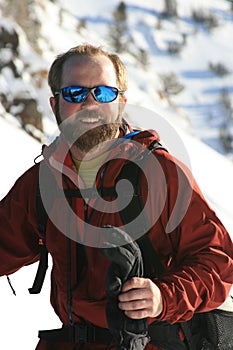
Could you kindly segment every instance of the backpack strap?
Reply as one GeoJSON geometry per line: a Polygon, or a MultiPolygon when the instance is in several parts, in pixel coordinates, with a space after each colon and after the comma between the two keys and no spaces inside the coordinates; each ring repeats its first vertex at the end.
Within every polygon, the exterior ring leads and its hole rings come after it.
{"type": "Polygon", "coordinates": [[[30,294],[36,294],[40,293],[41,289],[43,285],[44,281],[48,266],[48,252],[45,244],[43,243],[40,244],[40,258],[38,267],[34,282],[32,287],[28,289],[30,294]]]}
{"type": "Polygon", "coordinates": [[[30,294],[36,294],[40,293],[45,277],[47,271],[48,265],[48,251],[46,245],[46,230],[48,218],[48,215],[44,206],[41,195],[40,183],[39,181],[41,174],[46,177],[46,182],[52,188],[56,185],[52,175],[47,166],[44,160],[42,160],[39,166],[40,166],[39,175],[36,194],[36,206],[37,220],[38,230],[41,236],[39,239],[40,251],[40,256],[39,263],[37,271],[34,282],[32,287],[28,289],[30,294]]]}
{"type": "MultiPolygon", "coordinates": [[[[134,190],[134,194],[131,201],[126,208],[119,212],[122,221],[124,225],[126,225],[131,222],[141,214],[143,213],[144,205],[141,194],[140,182],[140,178],[142,175],[142,171],[140,167],[134,162],[128,161],[126,165],[123,168],[117,180],[126,179],[130,182],[134,190]]],[[[142,254],[144,270],[144,276],[150,278],[162,275],[164,271],[164,268],[159,258],[154,249],[146,232],[141,237],[136,240],[140,248],[142,254]]],[[[155,140],[147,147],[145,157],[149,151],[150,152],[161,149],[167,151],[167,150],[159,141],[155,140]]],[[[142,218],[137,223],[137,231],[143,233],[148,226],[148,220],[145,214],[140,217],[142,218]]],[[[140,158],[144,160],[144,157],[140,158]]]]}
{"type": "Polygon", "coordinates": [[[136,240],[140,248],[142,254],[144,270],[144,276],[150,278],[157,276],[162,274],[164,270],[160,260],[154,250],[151,243],[145,230],[148,226],[148,219],[143,211],[144,205],[141,194],[140,185],[140,179],[142,171],[139,166],[135,163],[128,161],[122,170],[116,181],[121,181],[119,180],[125,179],[129,181],[133,187],[134,192],[132,198],[130,202],[124,209],[119,212],[123,225],[127,225],[134,221],[140,214],[140,218],[132,229],[129,225],[126,232],[134,238],[135,233],[139,234],[142,233],[142,236],[136,240]],[[137,231],[131,232],[135,229],[137,231]]]}

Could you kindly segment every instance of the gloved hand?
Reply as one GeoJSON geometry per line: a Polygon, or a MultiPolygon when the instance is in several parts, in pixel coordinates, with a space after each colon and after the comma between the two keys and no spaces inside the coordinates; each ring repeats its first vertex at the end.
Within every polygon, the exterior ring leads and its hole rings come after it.
{"type": "Polygon", "coordinates": [[[106,292],[107,296],[106,315],[109,329],[113,336],[116,343],[116,350],[143,350],[150,339],[148,335],[148,326],[147,319],[131,319],[125,315],[123,311],[119,309],[118,304],[119,303],[118,296],[121,291],[124,282],[133,277],[143,277],[143,263],[140,249],[137,243],[132,241],[128,234],[117,228],[110,226],[106,226],[101,229],[106,242],[101,249],[103,255],[112,261],[107,272],[106,281],[106,292]],[[108,241],[108,237],[111,237],[111,245],[108,241]]]}

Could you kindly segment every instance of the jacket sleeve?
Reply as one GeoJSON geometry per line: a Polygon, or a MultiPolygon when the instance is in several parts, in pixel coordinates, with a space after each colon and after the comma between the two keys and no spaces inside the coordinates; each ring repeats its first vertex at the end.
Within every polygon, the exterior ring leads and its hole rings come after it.
{"type": "Polygon", "coordinates": [[[0,276],[10,274],[22,267],[38,260],[39,254],[38,235],[36,217],[36,193],[38,174],[38,166],[36,165],[30,169],[18,179],[10,191],[0,203],[0,276]]]}
{"type": "Polygon", "coordinates": [[[165,308],[161,318],[171,323],[188,320],[193,316],[194,312],[208,311],[216,308],[222,304],[228,295],[233,282],[233,247],[231,239],[227,231],[214,212],[207,203],[189,170],[182,164],[175,160],[169,155],[163,155],[160,160],[161,167],[164,177],[157,186],[157,195],[151,193],[151,202],[154,202],[154,211],[158,205],[158,192],[161,203],[161,197],[164,197],[163,205],[159,219],[149,234],[155,248],[163,261],[166,271],[161,278],[155,280],[161,291],[163,297],[165,308]]]}

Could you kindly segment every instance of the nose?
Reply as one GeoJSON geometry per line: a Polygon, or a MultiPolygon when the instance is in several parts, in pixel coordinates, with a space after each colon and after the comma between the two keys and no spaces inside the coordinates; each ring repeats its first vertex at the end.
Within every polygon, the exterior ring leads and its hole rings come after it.
{"type": "Polygon", "coordinates": [[[86,107],[87,105],[91,105],[96,104],[99,102],[95,100],[94,96],[92,91],[89,91],[89,92],[86,99],[82,102],[82,105],[86,107]]]}

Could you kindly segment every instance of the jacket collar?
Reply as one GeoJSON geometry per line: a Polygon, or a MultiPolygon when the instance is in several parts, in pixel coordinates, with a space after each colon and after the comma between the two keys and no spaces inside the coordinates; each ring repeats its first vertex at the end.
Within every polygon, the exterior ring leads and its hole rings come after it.
{"type": "MultiPolygon", "coordinates": [[[[137,157],[155,140],[159,141],[160,140],[159,136],[157,132],[153,130],[138,130],[135,132],[128,124],[124,123],[124,128],[120,128],[120,137],[113,142],[109,149],[109,154],[106,160],[107,161],[114,158],[129,159],[133,160],[137,157]]],[[[60,175],[59,177],[61,178],[61,174],[68,176],[75,185],[79,187],[81,181],[78,177],[69,149],[68,145],[61,135],[59,135],[50,146],[43,146],[42,153],[46,161],[56,173],[56,169],[60,175]]]]}

